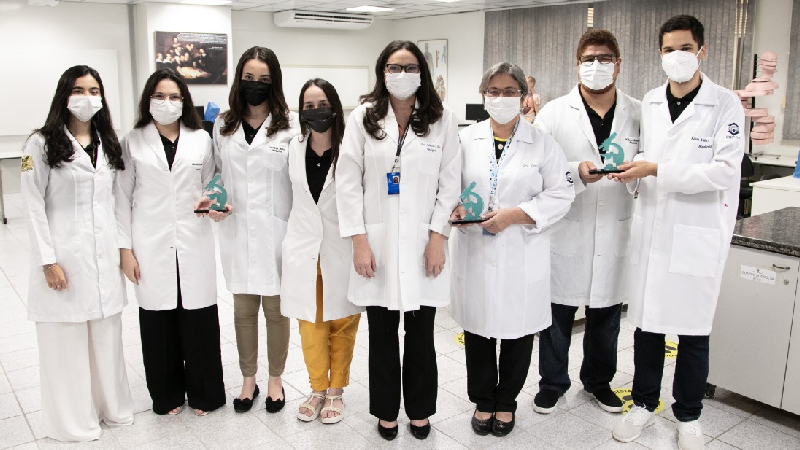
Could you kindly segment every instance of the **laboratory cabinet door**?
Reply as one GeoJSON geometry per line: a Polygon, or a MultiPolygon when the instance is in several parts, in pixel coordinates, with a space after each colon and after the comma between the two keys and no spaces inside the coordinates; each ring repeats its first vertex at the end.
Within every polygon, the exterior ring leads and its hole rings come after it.
{"type": "Polygon", "coordinates": [[[781,406],[786,368],[786,363],[793,317],[800,259],[732,245],[724,271],[722,285],[710,339],[710,362],[709,383],[713,384],[776,407],[781,406]]]}
{"type": "Polygon", "coordinates": [[[794,319],[788,356],[786,376],[784,386],[782,408],[796,414],[800,414],[800,292],[797,293],[794,315],[794,319]]]}

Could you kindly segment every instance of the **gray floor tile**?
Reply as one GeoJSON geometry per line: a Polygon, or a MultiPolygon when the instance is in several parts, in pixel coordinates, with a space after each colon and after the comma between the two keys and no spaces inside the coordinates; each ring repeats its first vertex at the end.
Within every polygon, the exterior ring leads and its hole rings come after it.
{"type": "Polygon", "coordinates": [[[0,421],[0,448],[8,448],[34,441],[34,437],[24,416],[19,415],[17,416],[8,418],[0,421]]]}
{"type": "Polygon", "coordinates": [[[0,420],[1,420],[22,415],[22,410],[16,397],[14,393],[8,393],[4,394],[0,394],[0,420]]]}
{"type": "Polygon", "coordinates": [[[738,426],[733,428],[719,437],[718,440],[742,449],[747,450],[800,449],[800,438],[798,438],[762,425],[751,420],[747,420],[738,426]]]}

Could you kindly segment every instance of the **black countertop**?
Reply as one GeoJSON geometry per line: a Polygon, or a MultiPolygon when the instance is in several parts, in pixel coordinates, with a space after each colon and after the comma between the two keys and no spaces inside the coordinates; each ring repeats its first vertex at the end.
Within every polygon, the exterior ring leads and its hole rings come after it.
{"type": "Polygon", "coordinates": [[[731,244],[800,258],[800,207],[790,207],[771,212],[737,220],[731,244]]]}

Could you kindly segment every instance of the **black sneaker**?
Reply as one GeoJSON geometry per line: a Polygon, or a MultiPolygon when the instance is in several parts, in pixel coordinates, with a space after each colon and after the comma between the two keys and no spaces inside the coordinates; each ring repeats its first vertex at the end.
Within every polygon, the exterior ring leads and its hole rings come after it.
{"type": "Polygon", "coordinates": [[[623,411],[623,401],[609,388],[602,388],[592,393],[596,400],[599,406],[606,411],[613,413],[619,413],[623,411]]]}
{"type": "Polygon", "coordinates": [[[541,414],[549,414],[554,410],[561,395],[557,391],[549,389],[541,389],[536,395],[534,399],[533,406],[534,411],[541,414]]]}

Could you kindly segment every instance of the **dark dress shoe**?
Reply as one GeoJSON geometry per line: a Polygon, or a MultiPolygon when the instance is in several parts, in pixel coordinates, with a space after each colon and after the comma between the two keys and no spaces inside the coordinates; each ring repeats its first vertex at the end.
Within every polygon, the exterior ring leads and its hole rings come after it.
{"type": "Polygon", "coordinates": [[[265,405],[267,412],[272,413],[276,413],[280,411],[285,405],[285,391],[282,387],[282,394],[284,398],[279,400],[274,400],[269,396],[266,398],[265,405]]]}
{"type": "Polygon", "coordinates": [[[242,399],[237,398],[233,400],[233,407],[236,412],[245,412],[249,411],[252,407],[255,399],[259,394],[259,388],[256,384],[253,394],[252,398],[248,398],[242,399]]]}
{"type": "Polygon", "coordinates": [[[422,440],[425,439],[429,436],[431,428],[430,422],[422,426],[416,426],[412,424],[409,424],[411,433],[414,438],[422,440]]]}
{"type": "Polygon", "coordinates": [[[382,426],[379,420],[378,425],[378,431],[381,437],[386,440],[389,441],[393,440],[397,437],[399,425],[395,425],[395,426],[390,428],[382,426]]]}
{"type": "Polygon", "coordinates": [[[512,413],[512,418],[510,422],[505,422],[495,419],[492,428],[492,432],[494,436],[502,437],[507,435],[513,430],[515,423],[515,413],[512,413]]]}
{"type": "Polygon", "coordinates": [[[483,420],[477,419],[473,413],[471,421],[472,428],[475,433],[481,436],[485,436],[489,434],[493,430],[494,416],[491,416],[487,419],[483,420]]]}

